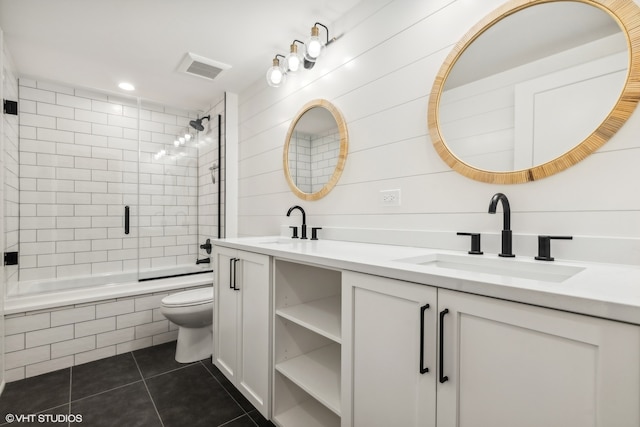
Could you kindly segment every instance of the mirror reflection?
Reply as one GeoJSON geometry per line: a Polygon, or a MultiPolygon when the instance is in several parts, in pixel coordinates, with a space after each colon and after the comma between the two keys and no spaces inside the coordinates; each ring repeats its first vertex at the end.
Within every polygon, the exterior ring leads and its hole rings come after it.
{"type": "Polygon", "coordinates": [[[340,134],[335,120],[329,111],[320,107],[315,107],[310,109],[298,120],[291,136],[288,150],[289,168],[291,178],[297,188],[306,193],[314,193],[320,191],[329,181],[337,165],[340,151],[340,134]]]}
{"type": "Polygon", "coordinates": [[[454,156],[471,166],[483,170],[507,172],[530,168],[551,161],[579,144],[597,129],[615,106],[625,86],[629,64],[629,57],[626,36],[610,14],[598,7],[572,0],[538,4],[525,8],[499,21],[485,31],[469,45],[455,62],[445,81],[439,107],[439,125],[443,141],[454,156]]]}
{"type": "Polygon", "coordinates": [[[286,178],[290,188],[299,197],[306,200],[316,200],[326,195],[336,184],[344,168],[348,147],[348,137],[345,121],[338,109],[326,100],[320,99],[308,102],[300,111],[290,125],[285,144],[283,163],[286,178]]]}

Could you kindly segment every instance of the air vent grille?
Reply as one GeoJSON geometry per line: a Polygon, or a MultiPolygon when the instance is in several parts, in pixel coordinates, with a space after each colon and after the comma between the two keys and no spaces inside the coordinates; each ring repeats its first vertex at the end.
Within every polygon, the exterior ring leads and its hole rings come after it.
{"type": "Polygon", "coordinates": [[[178,69],[178,71],[204,78],[211,80],[215,79],[222,71],[232,67],[229,65],[216,61],[191,53],[187,53],[184,58],[178,69]]]}

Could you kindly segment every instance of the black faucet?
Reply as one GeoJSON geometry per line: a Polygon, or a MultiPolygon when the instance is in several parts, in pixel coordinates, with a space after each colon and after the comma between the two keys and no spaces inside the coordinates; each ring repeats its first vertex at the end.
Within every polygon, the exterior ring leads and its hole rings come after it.
{"type": "Polygon", "coordinates": [[[488,211],[489,214],[495,214],[498,202],[498,201],[502,202],[503,210],[503,219],[502,242],[502,249],[498,256],[503,257],[512,257],[516,256],[512,252],[512,232],[510,228],[510,207],[508,199],[503,193],[496,193],[491,199],[488,211]]]}
{"type": "Polygon", "coordinates": [[[210,259],[208,256],[207,258],[202,259],[198,259],[197,258],[196,265],[201,264],[210,264],[210,259]]]}
{"type": "Polygon", "coordinates": [[[296,209],[300,210],[302,216],[301,237],[299,238],[303,239],[307,239],[307,231],[306,220],[306,216],[305,212],[303,208],[297,205],[290,207],[286,215],[288,217],[291,215],[292,211],[296,209]]]}

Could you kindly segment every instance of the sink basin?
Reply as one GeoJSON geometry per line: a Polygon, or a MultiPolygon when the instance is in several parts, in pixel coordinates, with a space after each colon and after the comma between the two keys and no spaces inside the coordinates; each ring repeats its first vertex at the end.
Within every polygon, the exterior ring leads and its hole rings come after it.
{"type": "Polygon", "coordinates": [[[270,244],[283,245],[291,245],[297,243],[298,243],[302,240],[298,239],[294,239],[286,237],[278,237],[270,239],[258,242],[261,244],[272,245],[270,244]]]}
{"type": "Polygon", "coordinates": [[[580,272],[585,268],[578,267],[538,262],[522,260],[511,258],[489,258],[484,256],[445,254],[437,253],[416,257],[400,259],[394,261],[443,269],[464,271],[510,277],[560,283],[580,272]]]}

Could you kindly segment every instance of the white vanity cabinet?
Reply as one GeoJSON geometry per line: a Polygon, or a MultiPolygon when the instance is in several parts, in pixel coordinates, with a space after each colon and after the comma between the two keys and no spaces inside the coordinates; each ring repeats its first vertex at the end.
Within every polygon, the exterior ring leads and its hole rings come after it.
{"type": "Polygon", "coordinates": [[[548,427],[630,427],[640,425],[640,327],[602,319],[447,290],[438,289],[438,312],[443,321],[439,326],[443,331],[438,340],[443,349],[441,373],[449,379],[442,383],[438,377],[437,402],[437,426],[548,427]]]}
{"type": "Polygon", "coordinates": [[[344,313],[343,375],[351,375],[353,412],[343,425],[362,427],[389,426],[490,427],[608,427],[613,426],[628,427],[640,425],[640,327],[622,323],[549,309],[357,273],[344,272],[343,277],[343,305],[353,308],[350,314],[344,313]],[[425,366],[430,372],[420,373],[425,366]]]}
{"type": "Polygon", "coordinates": [[[214,339],[213,362],[242,393],[267,419],[270,415],[270,372],[271,368],[270,345],[271,269],[270,256],[216,246],[214,250],[215,291],[214,306],[214,339]]]}
{"type": "Polygon", "coordinates": [[[436,351],[437,289],[380,277],[350,272],[343,272],[343,304],[350,312],[343,312],[343,330],[344,342],[352,345],[344,345],[343,372],[350,375],[353,380],[345,383],[345,393],[352,396],[352,414],[345,414],[343,426],[373,427],[377,426],[434,427],[436,420],[436,351]]]}

